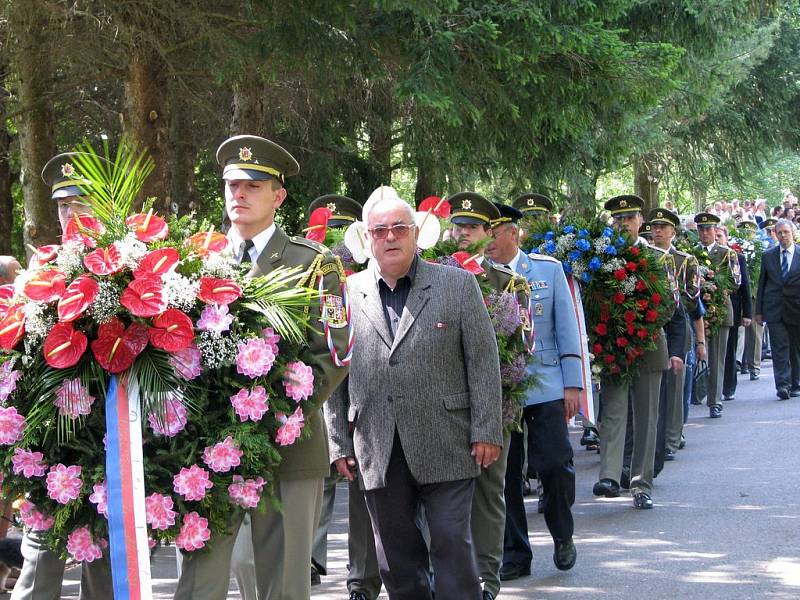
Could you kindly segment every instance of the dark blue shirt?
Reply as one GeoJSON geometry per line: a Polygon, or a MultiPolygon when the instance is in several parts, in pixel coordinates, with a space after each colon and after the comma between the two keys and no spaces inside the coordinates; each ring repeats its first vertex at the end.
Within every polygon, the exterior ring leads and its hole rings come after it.
{"type": "Polygon", "coordinates": [[[379,293],[386,322],[391,332],[393,339],[395,335],[416,273],[418,257],[415,256],[407,273],[397,281],[393,290],[388,285],[376,270],[379,293]]]}

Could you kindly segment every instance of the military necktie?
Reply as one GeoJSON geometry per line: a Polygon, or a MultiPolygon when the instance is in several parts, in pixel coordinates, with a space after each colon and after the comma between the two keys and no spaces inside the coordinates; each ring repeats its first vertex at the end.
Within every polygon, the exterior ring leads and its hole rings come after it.
{"type": "Polygon", "coordinates": [[[247,264],[252,263],[252,258],[250,254],[250,249],[254,247],[254,244],[252,240],[248,239],[243,241],[240,246],[241,254],[240,264],[247,264]]]}
{"type": "Polygon", "coordinates": [[[782,252],[781,269],[782,277],[784,281],[787,279],[789,270],[788,259],[789,254],[788,249],[784,249],[782,252]]]}

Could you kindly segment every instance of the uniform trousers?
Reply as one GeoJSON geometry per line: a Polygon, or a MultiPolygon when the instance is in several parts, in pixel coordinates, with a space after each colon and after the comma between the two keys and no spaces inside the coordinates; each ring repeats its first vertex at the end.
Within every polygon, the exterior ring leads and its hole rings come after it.
{"type": "MultiPolygon", "coordinates": [[[[265,514],[251,510],[252,541],[258,600],[307,600],[310,596],[310,576],[311,550],[314,534],[319,518],[323,484],[323,477],[310,479],[282,480],[275,485],[276,498],[281,504],[280,512],[269,506],[265,514]]],[[[182,571],[174,598],[178,600],[223,600],[227,597],[232,554],[244,513],[237,510],[231,517],[228,533],[214,537],[208,552],[183,553],[182,571]]]]}
{"type": "Polygon", "coordinates": [[[658,411],[662,371],[639,373],[630,384],[614,382],[604,379],[601,386],[603,412],[600,424],[601,456],[600,479],[611,479],[619,484],[623,468],[624,450],[628,411],[629,393],[631,398],[633,426],[633,445],[630,472],[630,488],[632,493],[652,491],[657,430],[658,411]]]}
{"type": "Polygon", "coordinates": [[[708,376],[707,406],[721,405],[722,386],[724,379],[725,358],[730,327],[722,326],[716,334],[706,338],[707,350],[708,376]]]}
{"type": "MultiPolygon", "coordinates": [[[[65,566],[65,561],[47,548],[42,538],[34,531],[24,533],[21,549],[24,560],[24,564],[11,596],[12,600],[60,600],[65,566]]],[[[113,598],[113,589],[109,559],[105,554],[102,558],[82,565],[80,600],[107,600],[113,598]]]]}
{"type": "MultiPolygon", "coordinates": [[[[572,460],[573,454],[568,435],[563,400],[555,400],[525,407],[522,417],[530,433],[528,439],[533,465],[541,479],[542,485],[545,522],[554,541],[565,541],[573,537],[574,523],[571,508],[575,498],[575,473],[572,460]]],[[[509,447],[505,484],[506,517],[504,541],[503,564],[529,567],[532,560],[532,552],[528,536],[528,528],[523,493],[523,434],[512,432],[509,447]]]]}
{"type": "Polygon", "coordinates": [[[739,369],[737,366],[737,348],[739,340],[740,327],[734,326],[729,329],[726,346],[722,392],[724,397],[730,397],[734,396],[737,388],[739,369]]]}
{"type": "Polygon", "coordinates": [[[472,504],[471,521],[472,534],[480,578],[483,584],[483,590],[488,591],[497,596],[500,589],[499,571],[502,564],[506,515],[504,492],[507,460],[509,451],[509,436],[505,434],[502,454],[498,459],[482,472],[476,480],[472,504]]]}
{"type": "Polygon", "coordinates": [[[334,473],[330,473],[324,478],[320,518],[315,534],[312,550],[312,564],[320,574],[327,575],[327,546],[328,532],[334,509],[337,483],[341,480],[341,477],[334,473]]]}
{"type": "Polygon", "coordinates": [[[758,324],[754,318],[745,332],[745,347],[743,360],[743,364],[750,373],[760,373],[762,348],[763,326],[758,324]]]}
{"type": "Polygon", "coordinates": [[[788,325],[780,321],[771,321],[769,325],[770,340],[775,384],[777,390],[784,389],[789,390],[800,389],[800,324],[794,325],[788,325]]]}
{"type": "Polygon", "coordinates": [[[665,387],[665,397],[664,443],[665,449],[676,453],[678,450],[685,420],[684,409],[684,388],[687,371],[685,367],[676,374],[670,369],[664,373],[665,387]]]}
{"type": "Polygon", "coordinates": [[[471,533],[470,520],[472,499],[475,483],[474,478],[430,484],[420,484],[414,478],[407,463],[399,437],[396,432],[386,474],[386,486],[364,492],[374,534],[380,574],[390,600],[432,600],[429,566],[432,566],[436,583],[436,598],[444,600],[480,600],[482,596],[471,533]],[[417,522],[420,506],[424,507],[431,537],[429,551],[417,522]]]}

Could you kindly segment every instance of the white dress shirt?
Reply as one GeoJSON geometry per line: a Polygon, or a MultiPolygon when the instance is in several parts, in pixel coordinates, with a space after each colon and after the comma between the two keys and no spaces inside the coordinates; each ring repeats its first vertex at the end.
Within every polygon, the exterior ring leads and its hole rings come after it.
{"type": "MultiPolygon", "coordinates": [[[[253,246],[249,250],[250,257],[252,263],[256,263],[261,253],[269,242],[276,229],[274,221],[269,227],[252,238],[253,246]]],[[[243,239],[232,229],[228,232],[227,236],[231,244],[237,261],[241,262],[242,256],[241,254],[243,239]]]]}

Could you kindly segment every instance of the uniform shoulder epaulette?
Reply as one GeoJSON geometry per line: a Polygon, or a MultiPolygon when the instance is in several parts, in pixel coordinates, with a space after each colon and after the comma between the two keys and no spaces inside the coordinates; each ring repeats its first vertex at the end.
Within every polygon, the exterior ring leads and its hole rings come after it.
{"type": "Polygon", "coordinates": [[[513,277],[517,275],[516,273],[509,268],[491,261],[492,268],[498,271],[513,277]]]}
{"type": "Polygon", "coordinates": [[[668,254],[668,251],[662,249],[656,246],[648,244],[648,248],[657,252],[657,253],[664,254],[668,254]]]}
{"type": "Polygon", "coordinates": [[[675,248],[675,254],[679,255],[685,258],[693,257],[694,256],[689,254],[689,253],[681,251],[680,249],[675,248]]]}
{"type": "Polygon", "coordinates": [[[307,247],[315,251],[320,254],[325,254],[329,252],[329,249],[324,245],[320,243],[301,236],[289,236],[290,242],[307,247]]]}
{"type": "Polygon", "coordinates": [[[548,261],[557,263],[561,263],[557,259],[551,256],[544,254],[533,253],[529,253],[527,257],[533,260],[548,261]]]}

